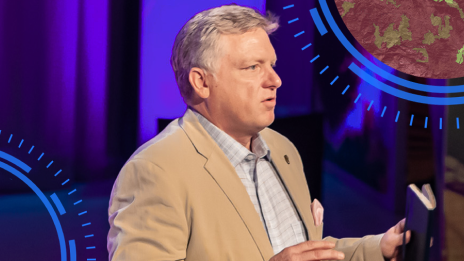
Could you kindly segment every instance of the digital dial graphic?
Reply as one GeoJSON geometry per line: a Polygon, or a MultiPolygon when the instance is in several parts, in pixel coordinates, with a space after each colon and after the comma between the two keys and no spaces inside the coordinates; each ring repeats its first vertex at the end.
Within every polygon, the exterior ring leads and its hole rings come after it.
{"type": "MultiPolygon", "coordinates": [[[[388,65],[396,64],[387,59],[382,59],[388,63],[386,64],[375,57],[385,58],[378,53],[368,53],[362,46],[368,44],[356,42],[362,38],[351,35],[347,27],[354,23],[354,18],[352,13],[356,14],[354,7],[358,5],[371,3],[375,1],[363,1],[341,0],[334,1],[318,0],[315,6],[308,11],[304,18],[309,17],[306,22],[311,21],[317,30],[314,41],[322,45],[329,35],[334,36],[340,44],[340,48],[344,48],[355,59],[348,64],[346,69],[371,88],[375,88],[386,94],[408,101],[436,106],[447,105],[459,105],[464,104],[464,97],[459,94],[464,92],[464,85],[456,85],[452,86],[444,85],[444,80],[431,80],[440,83],[436,85],[421,83],[408,79],[407,75],[399,77],[395,70],[388,65]]],[[[350,84],[340,86],[340,69],[331,68],[330,61],[335,58],[328,53],[315,53],[309,61],[320,75],[326,77],[330,74],[330,79],[325,85],[339,89],[340,96],[355,90],[350,84]]],[[[386,46],[393,47],[402,43],[402,39],[406,39],[405,19],[397,19],[391,23],[390,29],[384,28],[376,33],[374,25],[372,32],[372,45],[378,44],[386,52],[386,46]]],[[[392,113],[396,122],[402,117],[407,117],[410,127],[415,122],[414,114],[404,115],[398,110],[383,105],[378,111],[381,118],[388,113],[392,113]]],[[[459,20],[454,19],[459,23],[464,22],[464,12],[461,17],[458,6],[451,0],[442,3],[438,0],[430,0],[433,6],[441,4],[450,7],[449,11],[456,15],[459,20]]],[[[285,12],[292,12],[296,17],[282,22],[291,25],[301,21],[302,17],[298,17],[302,12],[296,4],[289,4],[283,7],[285,12]]],[[[461,76],[464,69],[461,59],[462,53],[459,49],[450,64],[458,69],[449,74],[456,77],[461,76]]],[[[429,18],[432,27],[436,27],[440,30],[450,29],[449,24],[447,28],[444,20],[436,17],[444,15],[437,13],[435,18],[429,18]],[[441,19],[442,25],[437,21],[441,19]]],[[[431,126],[428,117],[420,121],[425,122],[424,128],[432,127],[443,128],[443,118],[436,122],[438,126],[431,126]]],[[[392,0],[375,0],[381,4],[401,10],[392,0]]],[[[364,93],[360,92],[355,95],[354,104],[365,98],[364,93]]],[[[315,43],[307,43],[301,47],[301,52],[313,48],[315,43]]],[[[365,101],[369,104],[366,109],[369,111],[376,101],[373,99],[365,101]]],[[[296,32],[292,37],[297,38],[306,32],[296,32]]],[[[455,126],[458,130],[460,126],[459,118],[456,118],[455,126]]],[[[436,45],[440,44],[441,37],[436,37],[436,45]]],[[[403,67],[397,69],[414,74],[403,67]]],[[[419,56],[423,57],[424,53],[419,50],[419,56]]],[[[398,59],[406,56],[397,55],[398,59]]],[[[442,36],[447,36],[443,31],[442,36]]],[[[462,48],[464,43],[459,43],[462,48]]],[[[461,35],[457,33],[459,40],[461,35]]],[[[351,28],[354,33],[358,32],[351,28]]],[[[409,43],[405,40],[405,45],[409,43]]],[[[360,17],[361,20],[366,18],[360,17]]]]}
{"type": "Polygon", "coordinates": [[[95,255],[96,248],[93,239],[91,215],[87,210],[79,192],[75,187],[69,185],[70,179],[67,171],[62,169],[39,148],[30,143],[11,134],[6,134],[0,130],[0,185],[2,190],[10,190],[15,187],[30,192],[21,198],[14,201],[4,194],[0,197],[0,212],[7,213],[13,218],[0,223],[0,240],[2,244],[2,251],[0,255],[0,260],[24,260],[23,255],[30,256],[29,251],[33,251],[35,243],[40,246],[47,245],[49,249],[39,251],[45,256],[37,256],[37,260],[59,260],[63,261],[90,260],[96,260],[95,255]],[[36,205],[43,209],[38,209],[37,213],[47,213],[47,215],[35,215],[28,208],[34,208],[36,205]],[[17,242],[18,234],[26,237],[17,242]],[[61,188],[54,191],[47,187],[55,187],[61,188]],[[27,232],[17,232],[22,229],[27,229],[27,232]],[[86,256],[78,256],[78,253],[85,253],[86,256]],[[16,249],[19,244],[22,248],[20,250],[16,249]],[[44,192],[40,186],[46,187],[44,192]]]}

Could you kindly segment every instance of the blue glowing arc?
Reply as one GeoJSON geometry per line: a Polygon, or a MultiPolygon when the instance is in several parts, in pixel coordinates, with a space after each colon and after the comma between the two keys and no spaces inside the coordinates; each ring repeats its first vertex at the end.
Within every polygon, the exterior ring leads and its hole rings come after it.
{"type": "MultiPolygon", "coordinates": [[[[0,168],[4,169],[14,175],[20,179],[33,190],[45,206],[49,213],[55,226],[58,236],[60,247],[61,261],[67,261],[67,255],[66,244],[64,234],[59,220],[57,215],[54,210],[51,204],[43,193],[32,181],[19,171],[7,164],[0,161],[0,168]]],[[[18,159],[15,158],[10,155],[9,160],[15,160],[14,164],[18,166],[19,165],[26,166],[30,169],[29,167],[18,159]]],[[[1,156],[9,155],[10,154],[2,153],[1,156]]]]}
{"type": "Polygon", "coordinates": [[[415,102],[433,105],[455,105],[464,104],[464,97],[433,97],[423,96],[406,92],[390,86],[378,80],[360,68],[354,63],[351,63],[348,68],[360,78],[376,88],[386,93],[396,96],[396,97],[415,102]]]}
{"type": "Polygon", "coordinates": [[[315,22],[316,27],[321,35],[322,36],[326,34],[328,32],[321,19],[319,13],[316,8],[314,8],[310,10],[310,13],[312,17],[314,22],[315,22]]]}
{"type": "Polygon", "coordinates": [[[319,0],[320,5],[322,9],[324,15],[330,27],[344,47],[362,64],[371,71],[377,74],[387,80],[396,84],[412,89],[425,92],[440,93],[457,93],[464,92],[464,85],[450,86],[446,86],[432,85],[422,84],[409,81],[396,76],[389,73],[380,68],[370,61],[359,52],[347,39],[341,31],[337,25],[328,7],[326,0],[319,0]]]}
{"type": "Polygon", "coordinates": [[[24,171],[24,172],[29,173],[31,169],[28,165],[23,162],[15,157],[9,154],[2,151],[0,151],[0,158],[2,158],[12,163],[24,171]]]}

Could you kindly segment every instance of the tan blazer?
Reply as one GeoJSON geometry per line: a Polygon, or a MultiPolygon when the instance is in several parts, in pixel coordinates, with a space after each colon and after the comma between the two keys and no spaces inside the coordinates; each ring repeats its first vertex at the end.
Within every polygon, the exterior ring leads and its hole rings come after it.
{"type": "MultiPolygon", "coordinates": [[[[109,216],[110,230],[108,236],[108,248],[110,260],[144,261],[153,260],[219,261],[226,260],[246,261],[269,260],[274,254],[269,239],[262,223],[244,187],[229,160],[200,124],[192,111],[188,110],[184,116],[171,122],[165,130],[138,149],[123,167],[113,187],[109,208],[109,216]]],[[[322,240],[322,225],[315,227],[310,207],[311,199],[307,185],[300,156],[292,143],[285,137],[266,127],[261,134],[272,152],[272,159],[307,229],[307,235],[310,240],[322,240]],[[289,158],[289,164],[284,158],[285,154],[289,158]]],[[[359,260],[384,261],[378,246],[381,235],[365,237],[361,239],[337,239],[329,237],[323,239],[336,242],[338,249],[344,252],[347,260],[359,260]]]]}

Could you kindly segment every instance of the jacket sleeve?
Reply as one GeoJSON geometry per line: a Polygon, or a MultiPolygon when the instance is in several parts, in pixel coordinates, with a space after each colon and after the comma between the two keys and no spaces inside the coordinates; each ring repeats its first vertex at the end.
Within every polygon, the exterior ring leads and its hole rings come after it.
{"type": "Polygon", "coordinates": [[[336,244],[335,249],[344,253],[345,257],[344,261],[383,261],[385,260],[381,252],[379,244],[383,234],[373,236],[371,235],[360,238],[345,238],[339,239],[331,237],[326,237],[322,240],[334,242],[336,244]]]}
{"type": "Polygon", "coordinates": [[[123,167],[114,184],[109,205],[109,221],[110,227],[107,244],[109,255],[109,260],[117,261],[168,260],[184,260],[186,256],[186,251],[189,235],[189,224],[186,212],[185,190],[176,179],[175,175],[170,175],[161,168],[153,163],[143,159],[132,159],[123,167]]]}

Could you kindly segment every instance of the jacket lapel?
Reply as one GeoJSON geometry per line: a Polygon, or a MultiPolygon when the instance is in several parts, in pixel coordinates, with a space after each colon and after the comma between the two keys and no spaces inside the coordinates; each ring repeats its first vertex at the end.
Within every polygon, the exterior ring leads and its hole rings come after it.
{"type": "Polygon", "coordinates": [[[195,147],[198,153],[205,157],[207,161],[205,165],[205,169],[211,176],[222,190],[236,210],[253,238],[264,260],[268,260],[274,255],[273,250],[266,232],[262,223],[246,190],[233,167],[228,159],[219,147],[203,128],[196,117],[190,109],[187,110],[184,116],[180,121],[180,124],[195,147]]]}
{"type": "Polygon", "coordinates": [[[304,175],[304,173],[299,173],[296,163],[298,159],[287,158],[289,163],[286,163],[285,156],[292,154],[281,149],[284,146],[278,146],[271,137],[271,133],[267,128],[261,132],[261,134],[269,148],[271,152],[271,158],[273,163],[279,174],[288,193],[296,207],[297,210],[308,232],[309,240],[319,240],[317,236],[316,228],[314,224],[313,218],[310,205],[311,204],[311,200],[305,192],[307,191],[307,184],[297,177],[300,175],[304,175]]]}

